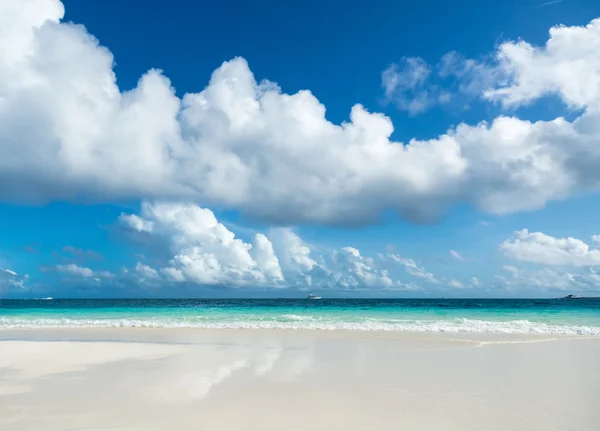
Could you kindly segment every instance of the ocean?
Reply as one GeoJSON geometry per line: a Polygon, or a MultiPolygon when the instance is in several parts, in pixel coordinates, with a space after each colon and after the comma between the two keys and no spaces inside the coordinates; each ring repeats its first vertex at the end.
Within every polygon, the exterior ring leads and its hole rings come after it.
{"type": "Polygon", "coordinates": [[[295,299],[57,299],[35,300],[0,300],[0,329],[32,328],[87,327],[249,329],[284,329],[374,331],[449,332],[472,332],[518,334],[561,334],[600,335],[600,299],[576,299],[325,299],[317,300],[295,299]]]}

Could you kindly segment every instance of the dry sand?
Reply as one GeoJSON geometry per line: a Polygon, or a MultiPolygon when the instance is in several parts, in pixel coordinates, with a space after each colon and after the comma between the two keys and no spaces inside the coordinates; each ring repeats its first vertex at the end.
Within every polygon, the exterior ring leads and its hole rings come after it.
{"type": "Polygon", "coordinates": [[[22,331],[0,333],[0,431],[200,430],[329,430],[478,431],[495,430],[526,431],[551,430],[600,431],[600,339],[493,338],[466,339],[434,334],[362,334],[308,331],[250,331],[134,330],[100,330],[22,331]]]}

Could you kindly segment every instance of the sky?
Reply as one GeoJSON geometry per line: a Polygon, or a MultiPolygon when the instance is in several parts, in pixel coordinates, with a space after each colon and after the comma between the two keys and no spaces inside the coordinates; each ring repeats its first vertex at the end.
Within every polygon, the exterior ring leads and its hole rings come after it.
{"type": "Polygon", "coordinates": [[[328,0],[296,2],[256,1],[218,3],[146,0],[0,0],[0,298],[81,297],[295,297],[315,293],[328,297],[551,297],[569,294],[600,295],[600,168],[600,2],[589,0],[538,1],[368,2],[328,0]]]}

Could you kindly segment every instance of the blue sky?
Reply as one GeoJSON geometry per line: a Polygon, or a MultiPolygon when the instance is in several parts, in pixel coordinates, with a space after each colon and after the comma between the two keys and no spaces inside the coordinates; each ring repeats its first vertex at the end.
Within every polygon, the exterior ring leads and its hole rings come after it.
{"type": "Polygon", "coordinates": [[[267,1],[218,3],[140,1],[8,0],[0,9],[6,21],[0,35],[0,127],[0,292],[5,297],[158,296],[293,296],[314,291],[330,296],[555,296],[570,293],[600,293],[600,230],[597,226],[600,150],[600,131],[596,128],[600,106],[600,26],[600,4],[591,0],[537,1],[382,2],[326,1],[297,3],[267,1]]]}

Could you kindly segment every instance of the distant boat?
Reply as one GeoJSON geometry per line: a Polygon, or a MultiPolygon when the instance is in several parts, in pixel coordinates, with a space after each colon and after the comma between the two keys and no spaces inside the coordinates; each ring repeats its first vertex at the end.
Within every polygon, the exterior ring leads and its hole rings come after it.
{"type": "Polygon", "coordinates": [[[313,294],[309,294],[306,299],[313,300],[317,300],[322,298],[319,296],[317,296],[313,294]]]}
{"type": "Polygon", "coordinates": [[[568,295],[562,298],[565,299],[581,299],[582,297],[578,295],[573,294],[569,294],[571,295],[568,295]]]}

